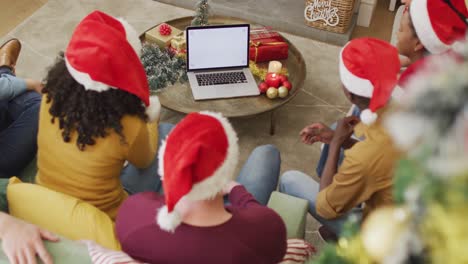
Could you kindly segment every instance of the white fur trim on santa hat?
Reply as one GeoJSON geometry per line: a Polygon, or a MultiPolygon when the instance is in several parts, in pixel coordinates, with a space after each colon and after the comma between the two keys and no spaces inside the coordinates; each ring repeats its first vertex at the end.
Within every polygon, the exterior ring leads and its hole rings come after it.
{"type": "Polygon", "coordinates": [[[181,224],[182,222],[182,218],[179,212],[174,208],[174,209],[170,214],[168,211],[168,207],[166,206],[162,206],[158,211],[157,215],[156,220],[161,229],[170,232],[174,232],[175,228],[181,224]]]}
{"type": "Polygon", "coordinates": [[[370,98],[372,97],[374,87],[370,81],[366,79],[361,78],[355,75],[348,70],[343,61],[342,56],[343,51],[346,47],[346,46],[340,51],[339,64],[339,68],[340,78],[343,84],[348,91],[354,94],[365,97],[370,98]]]}
{"type": "Polygon", "coordinates": [[[142,45],[140,40],[136,31],[127,21],[122,18],[118,18],[125,30],[126,34],[126,38],[137,54],[139,56],[141,55],[142,45]]]}
{"type": "Polygon", "coordinates": [[[89,74],[88,73],[80,72],[71,66],[66,57],[65,55],[65,63],[68,71],[73,78],[79,83],[84,86],[85,90],[91,90],[95,91],[100,92],[106,91],[112,88],[108,85],[97,81],[92,80],[89,74]]]}
{"type": "Polygon", "coordinates": [[[207,115],[216,118],[220,122],[224,129],[228,140],[228,147],[226,159],[223,163],[214,173],[214,174],[203,181],[193,185],[192,189],[185,197],[193,201],[211,199],[222,190],[227,183],[234,179],[239,156],[238,137],[232,126],[226,118],[221,115],[222,114],[207,111],[203,111],[199,114],[207,115]]]}
{"type": "Polygon", "coordinates": [[[449,50],[452,46],[447,45],[440,40],[433,28],[430,18],[427,5],[427,0],[416,0],[411,2],[410,13],[412,21],[418,37],[426,49],[433,54],[439,54],[449,50]]]}
{"type": "Polygon", "coordinates": [[[150,104],[147,108],[146,106],[146,114],[148,115],[150,123],[151,122],[153,122],[159,120],[161,108],[161,105],[158,97],[154,95],[152,96],[150,96],[150,104]]]}
{"type": "Polygon", "coordinates": [[[169,135],[167,135],[165,139],[161,141],[161,144],[159,148],[158,157],[158,173],[162,181],[164,180],[164,155],[166,147],[166,140],[169,135]]]}
{"type": "Polygon", "coordinates": [[[361,120],[364,124],[369,125],[373,124],[377,119],[378,117],[377,113],[373,112],[369,109],[365,109],[365,110],[361,112],[360,117],[361,120]]]}

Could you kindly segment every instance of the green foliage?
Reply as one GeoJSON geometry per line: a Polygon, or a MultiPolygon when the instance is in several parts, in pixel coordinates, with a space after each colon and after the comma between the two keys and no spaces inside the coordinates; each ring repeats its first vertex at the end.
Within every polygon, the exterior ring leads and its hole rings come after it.
{"type": "Polygon", "coordinates": [[[337,254],[335,245],[331,244],[328,244],[322,249],[320,255],[312,262],[315,264],[329,264],[333,263],[334,264],[350,264],[350,262],[345,259],[337,254]]]}
{"type": "Polygon", "coordinates": [[[176,81],[185,82],[188,80],[186,72],[186,63],[181,57],[173,56],[166,50],[161,50],[157,45],[151,44],[145,44],[142,51],[141,60],[146,72],[150,88],[153,92],[174,84],[176,81]]]}
{"type": "Polygon", "coordinates": [[[358,235],[360,230],[360,219],[355,215],[351,215],[347,221],[345,222],[341,231],[340,236],[342,238],[347,238],[349,239],[358,235]]]}
{"type": "Polygon", "coordinates": [[[191,23],[192,26],[203,26],[208,25],[208,19],[210,8],[208,4],[208,0],[200,0],[196,5],[196,11],[193,19],[191,23]]]}

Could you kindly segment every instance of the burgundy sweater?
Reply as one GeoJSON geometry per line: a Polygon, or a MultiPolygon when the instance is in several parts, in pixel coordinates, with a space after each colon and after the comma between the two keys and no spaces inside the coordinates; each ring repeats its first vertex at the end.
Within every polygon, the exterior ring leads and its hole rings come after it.
{"type": "Polygon", "coordinates": [[[199,263],[208,264],[273,264],[281,261],[286,252],[286,231],[285,226],[280,216],[270,209],[259,204],[251,194],[242,186],[235,186],[229,195],[230,206],[225,207],[232,215],[231,219],[220,225],[209,227],[199,227],[183,224],[177,227],[173,234],[160,229],[155,220],[157,209],[164,205],[164,197],[156,193],[148,192],[137,194],[130,197],[124,202],[119,211],[116,220],[116,232],[124,251],[131,256],[138,260],[156,264],[195,264],[199,263]]]}

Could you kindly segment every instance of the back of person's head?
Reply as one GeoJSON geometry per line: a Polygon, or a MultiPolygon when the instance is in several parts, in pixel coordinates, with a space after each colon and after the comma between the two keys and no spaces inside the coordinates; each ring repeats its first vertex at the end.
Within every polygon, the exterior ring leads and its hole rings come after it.
{"type": "Polygon", "coordinates": [[[452,49],[457,42],[465,38],[467,27],[467,22],[468,12],[466,4],[464,0],[412,0],[409,9],[409,16],[411,25],[425,49],[432,54],[440,54],[452,49]]]}
{"type": "Polygon", "coordinates": [[[106,137],[112,129],[125,141],[122,130],[121,118],[126,115],[134,115],[145,121],[158,119],[160,107],[157,97],[152,97],[150,105],[149,87],[144,69],[139,59],[141,45],[136,32],[127,22],[113,17],[99,11],[94,11],[86,17],[77,25],[65,52],[48,72],[44,92],[50,105],[49,113],[53,116],[52,122],[58,119],[64,142],[70,142],[73,138],[73,133],[77,132],[76,143],[80,150],[84,150],[87,145],[94,145],[97,137],[106,137]]]}
{"type": "Polygon", "coordinates": [[[227,184],[234,179],[239,153],[236,133],[227,119],[216,113],[208,112],[202,112],[188,114],[170,133],[161,146],[159,152],[159,171],[163,184],[166,205],[158,210],[157,222],[161,229],[173,232],[182,221],[181,215],[177,210],[177,206],[184,198],[193,201],[200,201],[212,199],[218,195],[227,184]]]}
{"type": "Polygon", "coordinates": [[[400,70],[400,64],[398,52],[395,47],[384,41],[372,38],[359,38],[351,41],[346,44],[341,51],[339,61],[340,78],[344,87],[348,93],[352,94],[350,100],[359,106],[362,105],[367,108],[361,114],[361,121],[368,125],[372,124],[377,118],[376,111],[385,106],[391,97],[397,82],[398,74],[400,70]]]}

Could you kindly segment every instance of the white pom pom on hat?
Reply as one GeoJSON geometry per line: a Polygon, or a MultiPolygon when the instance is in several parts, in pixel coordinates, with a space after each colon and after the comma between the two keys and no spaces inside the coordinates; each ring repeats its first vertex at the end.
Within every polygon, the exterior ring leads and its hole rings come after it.
{"type": "Polygon", "coordinates": [[[370,110],[371,109],[365,109],[365,110],[361,112],[360,117],[361,120],[364,124],[369,125],[373,124],[377,119],[378,117],[378,115],[370,110]]]}
{"type": "Polygon", "coordinates": [[[179,212],[175,209],[171,212],[168,211],[168,207],[167,206],[163,206],[163,207],[159,209],[157,214],[157,218],[156,220],[161,229],[162,229],[169,232],[174,232],[177,226],[179,226],[182,222],[182,218],[179,212]]]}

